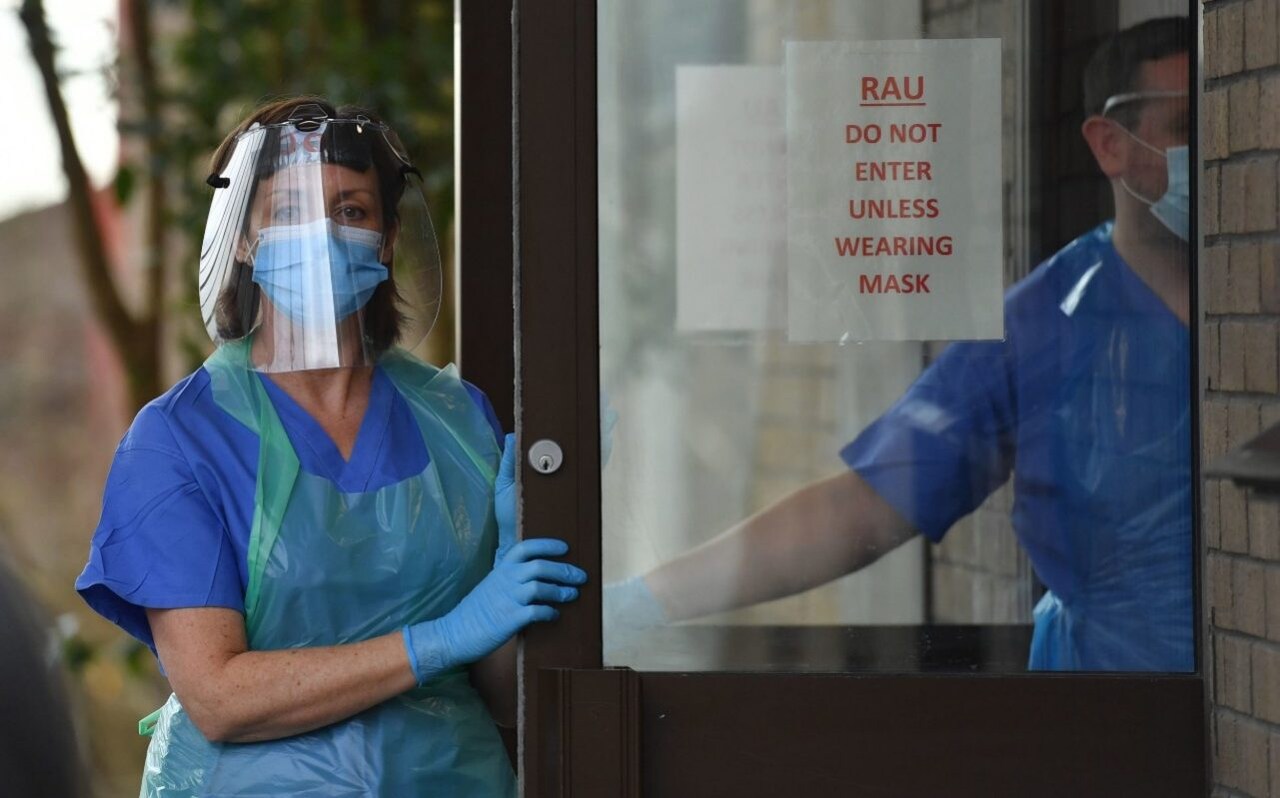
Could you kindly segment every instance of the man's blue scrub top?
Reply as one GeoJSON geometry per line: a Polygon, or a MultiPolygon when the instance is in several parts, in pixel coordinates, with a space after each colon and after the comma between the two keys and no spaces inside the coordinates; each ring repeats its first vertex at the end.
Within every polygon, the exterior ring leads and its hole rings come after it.
{"type": "Polygon", "coordinates": [[[1111,243],[1109,222],[1073,241],[1007,293],[1005,341],[953,343],[885,415],[842,450],[843,460],[930,540],[935,542],[1013,474],[1015,497],[1011,521],[1038,575],[1051,592],[1037,605],[1030,666],[1038,669],[1187,671],[1194,669],[1192,602],[1192,510],[1189,331],[1122,260],[1111,243]]]}
{"type": "MultiPolygon", "coordinates": [[[[90,607],[155,650],[144,608],[223,607],[243,612],[247,573],[247,552],[252,523],[259,448],[259,437],[222,410],[213,400],[208,373],[202,367],[142,409],[119,445],[105,486],[101,519],[92,539],[88,563],[75,586],[90,607]]],[[[369,404],[348,462],[317,422],[268,378],[259,375],[305,472],[331,479],[342,492],[364,492],[381,488],[423,472],[430,459],[408,405],[380,367],[374,373],[369,404]]],[[[480,390],[466,383],[467,390],[487,416],[501,445],[503,434],[490,403],[480,390]]]]}

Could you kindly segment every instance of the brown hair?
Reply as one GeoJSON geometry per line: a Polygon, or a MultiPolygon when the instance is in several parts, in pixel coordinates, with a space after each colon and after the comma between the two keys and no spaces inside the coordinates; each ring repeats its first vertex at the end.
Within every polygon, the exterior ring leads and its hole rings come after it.
{"type": "MultiPolygon", "coordinates": [[[[1139,69],[1144,62],[1160,59],[1192,50],[1194,31],[1187,16],[1175,16],[1149,20],[1118,32],[1103,42],[1091,57],[1085,68],[1083,78],[1085,114],[1102,114],[1106,100],[1110,97],[1138,90],[1139,69]]],[[[1128,128],[1137,124],[1137,112],[1133,103],[1119,107],[1110,114],[1128,128]]]]}
{"type": "MultiPolygon", "coordinates": [[[[362,136],[356,141],[347,124],[327,127],[321,139],[321,150],[325,160],[364,172],[373,167],[377,174],[383,210],[383,230],[389,229],[398,222],[397,207],[406,187],[407,172],[413,171],[381,136],[362,136]]],[[[384,124],[373,111],[351,105],[337,106],[319,96],[302,95],[272,100],[259,105],[227,135],[215,151],[211,160],[211,184],[226,167],[238,138],[255,124],[267,126],[311,118],[310,108],[327,119],[363,120],[376,125],[384,124]]],[[[260,288],[252,279],[252,267],[237,257],[226,285],[218,299],[215,312],[218,335],[222,340],[233,340],[245,337],[255,326],[260,300],[260,288]]],[[[365,306],[362,316],[365,345],[370,354],[377,356],[398,342],[406,318],[398,306],[403,300],[395,286],[393,274],[378,286],[365,306]]],[[[278,166],[278,147],[264,146],[253,173],[254,182],[247,199],[251,205],[260,180],[272,176],[278,166]]],[[[247,235],[250,218],[246,213],[241,233],[247,235]]],[[[279,130],[268,133],[278,137],[279,130]]]]}

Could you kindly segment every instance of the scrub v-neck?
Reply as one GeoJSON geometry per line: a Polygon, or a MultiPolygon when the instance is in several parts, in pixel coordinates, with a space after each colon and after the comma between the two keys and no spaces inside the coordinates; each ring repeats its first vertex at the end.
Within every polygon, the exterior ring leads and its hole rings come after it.
{"type": "Polygon", "coordinates": [[[286,392],[265,375],[258,374],[267,392],[298,457],[300,466],[304,471],[329,479],[343,492],[353,493],[366,491],[376,467],[387,429],[395,389],[380,368],[375,367],[367,406],[349,460],[344,460],[337,446],[319,423],[286,392]]]}
{"type": "Polygon", "coordinates": [[[1133,308],[1146,315],[1155,317],[1165,323],[1174,325],[1180,333],[1189,334],[1189,328],[1142,277],[1130,266],[1112,245],[1111,254],[1119,268],[1120,280],[1133,308]]]}

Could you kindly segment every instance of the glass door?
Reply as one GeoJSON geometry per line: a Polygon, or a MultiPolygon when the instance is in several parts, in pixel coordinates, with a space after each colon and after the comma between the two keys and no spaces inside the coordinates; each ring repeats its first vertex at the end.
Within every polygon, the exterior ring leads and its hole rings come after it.
{"type": "Polygon", "coordinates": [[[570,0],[515,4],[514,44],[518,422],[523,449],[551,440],[564,455],[554,468],[526,461],[522,474],[524,533],[564,535],[595,579],[578,606],[523,640],[521,764],[525,794],[808,795],[1201,794],[1204,782],[1203,686],[1196,655],[1191,337],[1186,324],[1195,257],[1176,216],[1177,164],[1191,146],[1193,37],[1168,3],[971,2],[570,0]]]}

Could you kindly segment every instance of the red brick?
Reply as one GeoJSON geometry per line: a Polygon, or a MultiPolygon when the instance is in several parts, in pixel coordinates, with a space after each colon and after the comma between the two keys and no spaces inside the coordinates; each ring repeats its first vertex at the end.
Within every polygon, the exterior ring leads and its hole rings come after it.
{"type": "Polygon", "coordinates": [[[1254,493],[1249,496],[1247,509],[1249,533],[1249,554],[1256,558],[1280,563],[1280,500],[1254,493]]]}
{"type": "Polygon", "coordinates": [[[1220,49],[1218,45],[1218,10],[1205,9],[1202,19],[1202,35],[1204,44],[1203,51],[1203,70],[1206,78],[1216,78],[1221,74],[1220,61],[1220,49]]]}
{"type": "Polygon", "coordinates": [[[1216,754],[1214,764],[1216,779],[1220,784],[1245,793],[1250,796],[1263,796],[1268,787],[1269,744],[1270,730],[1256,722],[1241,716],[1229,710],[1223,709],[1215,712],[1216,742],[1216,754]]]}
{"type": "Polygon", "coordinates": [[[1224,454],[1227,450],[1228,433],[1227,422],[1227,406],[1225,402],[1217,399],[1210,399],[1203,404],[1201,422],[1203,459],[1207,462],[1211,462],[1224,454]]]}
{"type": "Polygon", "coordinates": [[[1221,537],[1221,550],[1239,554],[1246,554],[1249,549],[1247,494],[1245,490],[1228,481],[1221,481],[1220,486],[1221,537]]]}
{"type": "Polygon", "coordinates": [[[1280,796],[1280,731],[1274,729],[1270,735],[1270,791],[1267,795],[1274,796],[1280,796]]]}
{"type": "Polygon", "coordinates": [[[1219,358],[1220,380],[1220,389],[1228,391],[1242,391],[1244,387],[1244,323],[1237,321],[1223,321],[1220,326],[1220,353],[1219,358]]]}
{"type": "Polygon", "coordinates": [[[1218,230],[1222,233],[1245,232],[1247,206],[1246,201],[1246,177],[1248,162],[1228,161],[1222,165],[1219,207],[1220,221],[1218,230]]]}
{"type": "Polygon", "coordinates": [[[1214,681],[1215,703],[1247,713],[1252,712],[1252,665],[1249,640],[1234,635],[1218,633],[1214,637],[1214,664],[1215,676],[1214,681]]]}
{"type": "Polygon", "coordinates": [[[1204,282],[1207,288],[1205,303],[1206,312],[1214,315],[1232,312],[1232,300],[1230,266],[1231,249],[1228,245],[1207,246],[1204,251],[1204,282]]]}
{"type": "Polygon", "coordinates": [[[1241,761],[1240,730],[1241,718],[1236,714],[1228,709],[1215,710],[1214,722],[1216,743],[1213,767],[1216,782],[1233,789],[1238,789],[1243,781],[1241,761]]]}
{"type": "Polygon", "coordinates": [[[1280,388],[1280,360],[1277,355],[1277,328],[1274,322],[1267,320],[1247,324],[1245,332],[1245,387],[1248,392],[1275,394],[1280,388]]]}
{"type": "Polygon", "coordinates": [[[1252,653],[1252,672],[1250,681],[1252,685],[1252,716],[1271,723],[1280,723],[1280,648],[1266,643],[1255,643],[1251,645],[1252,653]]]}
{"type": "Polygon", "coordinates": [[[1216,390],[1220,382],[1220,350],[1219,323],[1211,321],[1207,321],[1202,324],[1202,375],[1206,387],[1211,390],[1216,390]]]}
{"type": "Polygon", "coordinates": [[[1235,243],[1229,248],[1228,291],[1229,307],[1222,312],[1235,313],[1255,313],[1259,310],[1260,262],[1261,247],[1254,243],[1235,243]]]}
{"type": "Polygon", "coordinates": [[[1280,74],[1269,74],[1259,80],[1259,102],[1260,112],[1259,147],[1263,149],[1280,149],[1280,74]]]}
{"type": "Polygon", "coordinates": [[[1233,787],[1236,780],[1234,753],[1237,749],[1236,734],[1237,719],[1234,713],[1224,708],[1220,709],[1215,707],[1212,711],[1211,733],[1213,757],[1213,773],[1215,783],[1233,787]]]}
{"type": "MultiPolygon", "coordinates": [[[[1274,231],[1277,226],[1277,159],[1275,155],[1250,160],[1247,164],[1244,181],[1245,190],[1247,198],[1246,209],[1245,230],[1252,232],[1274,231]]],[[[1256,115],[1254,121],[1256,125],[1256,115]]]]}
{"type": "Polygon", "coordinates": [[[1201,183],[1202,197],[1202,204],[1200,212],[1201,232],[1205,235],[1215,235],[1219,232],[1220,218],[1219,204],[1220,198],[1220,166],[1207,166],[1204,170],[1201,183]]]}
{"type": "Polygon", "coordinates": [[[1280,313],[1280,245],[1270,242],[1260,246],[1259,271],[1259,306],[1261,311],[1267,313],[1280,313]]]}
{"type": "Polygon", "coordinates": [[[1244,20],[1243,5],[1237,3],[1224,6],[1217,10],[1217,35],[1219,75],[1224,76],[1240,72],[1243,68],[1244,30],[1244,20]]]}
{"type": "MultiPolygon", "coordinates": [[[[1217,628],[1229,629],[1234,627],[1234,598],[1232,580],[1232,561],[1221,554],[1210,552],[1207,558],[1206,576],[1208,603],[1207,612],[1212,624],[1217,628]]],[[[1276,579],[1277,601],[1280,602],[1280,579],[1276,579]]],[[[1280,603],[1277,608],[1280,615],[1280,603]]]]}
{"type": "Polygon", "coordinates": [[[1258,723],[1242,720],[1237,731],[1237,742],[1239,749],[1241,781],[1239,787],[1251,795],[1264,796],[1268,790],[1269,774],[1269,744],[1270,730],[1258,723]]]}
{"type": "Polygon", "coordinates": [[[1247,634],[1259,637],[1265,636],[1267,624],[1266,609],[1266,572],[1262,564],[1246,560],[1238,560],[1233,563],[1232,576],[1233,603],[1232,608],[1232,619],[1234,628],[1247,634]]]}
{"type": "Polygon", "coordinates": [[[1259,86],[1256,78],[1250,78],[1231,84],[1228,90],[1229,147],[1232,154],[1257,149],[1259,140],[1258,132],[1260,112],[1258,104],[1259,96],[1259,86]]]}
{"type": "Polygon", "coordinates": [[[1220,482],[1215,479],[1208,479],[1203,481],[1203,500],[1202,504],[1203,520],[1203,526],[1205,533],[1206,545],[1211,549],[1221,549],[1220,492],[1220,482]]]}
{"type": "Polygon", "coordinates": [[[1228,435],[1227,440],[1228,447],[1233,449],[1240,446],[1257,435],[1260,430],[1260,409],[1257,403],[1249,401],[1237,401],[1228,405],[1227,428],[1228,435]]]}
{"type": "Polygon", "coordinates": [[[1277,41],[1276,5],[1275,0],[1250,0],[1245,10],[1244,64],[1246,69],[1252,70],[1274,65],[1278,58],[1277,41]]]}
{"type": "Polygon", "coordinates": [[[1267,638],[1273,642],[1280,642],[1280,565],[1268,565],[1265,570],[1265,588],[1267,611],[1267,638]]]}
{"type": "Polygon", "coordinates": [[[1204,148],[1203,155],[1206,160],[1218,160],[1226,157],[1230,154],[1228,114],[1228,90],[1223,87],[1204,92],[1202,110],[1202,127],[1204,138],[1204,148]]]}

